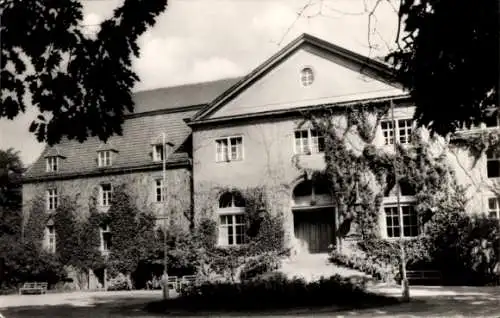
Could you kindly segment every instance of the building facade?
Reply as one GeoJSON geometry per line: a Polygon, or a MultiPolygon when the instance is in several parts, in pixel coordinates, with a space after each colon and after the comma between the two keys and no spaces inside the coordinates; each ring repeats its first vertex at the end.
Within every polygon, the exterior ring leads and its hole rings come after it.
{"type": "MultiPolygon", "coordinates": [[[[325,168],[324,154],[325,140],[309,123],[303,123],[304,111],[327,108],[333,111],[335,121],[341,128],[346,126],[345,108],[362,103],[393,103],[395,118],[383,118],[376,130],[373,145],[384,151],[392,151],[394,140],[401,144],[409,144],[414,126],[412,120],[414,108],[409,97],[398,84],[393,84],[388,66],[306,34],[293,41],[246,76],[240,78],[141,92],[135,95],[136,111],[125,120],[122,136],[112,137],[106,144],[93,139],[82,143],[66,141],[54,147],[47,147],[26,175],[23,191],[24,210],[28,213],[32,198],[44,195],[48,212],[55,208],[60,195],[74,196],[83,207],[94,197],[105,213],[115,185],[121,183],[129,184],[137,191],[137,205],[151,207],[160,215],[164,200],[169,200],[171,222],[189,228],[205,217],[218,221],[219,245],[236,245],[245,243],[244,201],[239,191],[253,187],[265,187],[271,193],[272,213],[280,213],[284,218],[287,243],[300,252],[325,252],[334,241],[335,223],[335,202],[322,185],[312,183],[306,171],[319,171],[325,168]],[[167,147],[167,185],[162,184],[162,146],[167,147]],[[162,145],[162,133],[167,137],[168,145],[162,145]]],[[[487,154],[476,161],[465,151],[457,149],[446,153],[460,183],[468,187],[470,211],[487,213],[500,218],[500,201],[492,189],[498,186],[500,174],[500,159],[493,154],[487,154]]],[[[398,214],[394,196],[390,194],[384,201],[378,220],[382,236],[388,239],[399,235],[398,214]]],[[[404,234],[411,237],[419,234],[412,208],[413,197],[401,190],[401,207],[404,218],[404,234]]],[[[499,130],[498,120],[478,128],[482,130],[499,130]]],[[[363,143],[355,134],[350,139],[352,150],[363,143]]],[[[89,212],[82,208],[82,215],[89,212]]]]}

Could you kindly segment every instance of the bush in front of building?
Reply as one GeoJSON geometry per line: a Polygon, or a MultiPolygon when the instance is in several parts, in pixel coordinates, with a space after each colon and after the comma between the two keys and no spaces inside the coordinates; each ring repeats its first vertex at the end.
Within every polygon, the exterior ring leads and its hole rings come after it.
{"type": "Polygon", "coordinates": [[[451,285],[498,285],[500,277],[500,222],[496,219],[477,214],[469,215],[463,211],[458,210],[447,213],[439,213],[435,215],[427,230],[428,235],[431,242],[430,251],[432,258],[431,263],[442,272],[443,283],[451,285]]]}
{"type": "Polygon", "coordinates": [[[178,309],[191,311],[200,310],[238,310],[264,310],[269,309],[309,307],[320,306],[336,306],[361,308],[366,306],[394,304],[398,300],[370,293],[365,290],[363,282],[352,283],[349,279],[335,276],[308,283],[301,279],[288,279],[283,275],[270,275],[266,277],[257,278],[239,283],[227,282],[205,282],[188,288],[185,294],[179,298],[150,304],[147,309],[159,312],[178,309]]]}
{"type": "Polygon", "coordinates": [[[287,254],[287,250],[284,245],[284,233],[283,222],[281,216],[273,216],[266,212],[261,214],[258,220],[258,228],[252,227],[255,231],[253,236],[248,235],[246,243],[241,245],[220,247],[216,244],[218,235],[216,222],[210,219],[202,219],[199,226],[195,231],[195,240],[197,247],[200,262],[198,266],[200,276],[206,279],[216,276],[222,276],[224,279],[235,282],[241,279],[248,279],[255,276],[278,268],[281,257],[287,254]]]}

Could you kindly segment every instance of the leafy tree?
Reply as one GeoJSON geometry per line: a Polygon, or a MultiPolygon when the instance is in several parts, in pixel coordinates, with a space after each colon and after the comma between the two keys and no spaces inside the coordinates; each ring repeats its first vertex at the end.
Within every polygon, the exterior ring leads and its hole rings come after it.
{"type": "Polygon", "coordinates": [[[499,3],[495,0],[470,1],[464,0],[401,0],[399,15],[398,43],[401,32],[403,44],[388,56],[388,60],[394,65],[398,78],[409,91],[416,104],[415,118],[420,125],[427,127],[433,132],[444,136],[464,126],[469,128],[487,120],[490,116],[498,116],[499,62],[499,3]]]}
{"type": "Polygon", "coordinates": [[[62,264],[69,265],[74,265],[78,264],[78,253],[74,253],[80,249],[80,243],[81,227],[75,219],[76,208],[76,204],[66,197],[62,197],[54,215],[54,222],[57,246],[56,252],[62,264]]]}
{"type": "Polygon", "coordinates": [[[9,235],[20,234],[20,228],[22,219],[21,215],[22,195],[22,185],[21,180],[24,169],[23,164],[19,156],[19,152],[15,151],[12,147],[6,150],[0,150],[0,236],[5,235],[9,235]]]}
{"type": "Polygon", "coordinates": [[[112,268],[121,273],[126,274],[131,274],[136,268],[140,261],[146,260],[152,253],[154,238],[154,217],[148,213],[139,211],[132,199],[127,193],[125,187],[118,187],[114,192],[109,213],[109,225],[112,236],[112,246],[109,260],[112,268]]]}
{"type": "Polygon", "coordinates": [[[155,24],[155,18],[166,9],[167,0],[125,0],[122,5],[115,9],[112,17],[102,22],[95,38],[83,32],[83,8],[81,0],[0,0],[0,12],[2,19],[0,30],[2,36],[0,70],[1,74],[2,92],[0,99],[0,118],[13,119],[32,105],[38,109],[40,114],[30,127],[30,132],[34,133],[39,141],[45,141],[51,144],[57,143],[64,137],[82,142],[90,136],[98,136],[102,141],[115,134],[122,134],[123,113],[133,111],[133,102],[131,96],[131,89],[139,78],[131,68],[131,56],[139,57],[138,37],[155,24]],[[31,101],[26,97],[31,93],[31,101]]]}

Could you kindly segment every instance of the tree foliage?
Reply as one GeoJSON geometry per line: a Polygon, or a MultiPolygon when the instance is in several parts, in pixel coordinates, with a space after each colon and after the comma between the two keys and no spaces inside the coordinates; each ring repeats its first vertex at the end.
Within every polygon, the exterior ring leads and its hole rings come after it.
{"type": "Polygon", "coordinates": [[[17,152],[12,148],[5,150],[0,150],[0,236],[7,235],[19,235],[22,219],[21,213],[22,197],[22,174],[24,170],[23,164],[19,156],[19,152],[17,152]]]}
{"type": "Polygon", "coordinates": [[[102,141],[115,134],[121,134],[124,113],[133,111],[133,103],[130,90],[139,79],[131,67],[132,57],[139,57],[138,37],[155,24],[155,18],[166,9],[167,0],[126,0],[114,11],[112,16],[101,23],[100,29],[95,37],[85,34],[83,23],[83,6],[81,0],[5,0],[0,3],[1,20],[0,31],[2,35],[1,48],[1,73],[2,93],[0,97],[0,118],[13,119],[32,105],[38,109],[39,115],[30,127],[30,132],[34,133],[39,141],[46,141],[50,144],[57,143],[64,137],[82,142],[90,136],[98,136],[102,141]],[[31,93],[31,101],[26,97],[31,93]]]}
{"type": "Polygon", "coordinates": [[[146,211],[139,211],[132,198],[127,192],[124,186],[115,188],[110,208],[108,212],[108,224],[112,234],[112,247],[109,259],[109,264],[118,272],[125,274],[130,274],[136,269],[140,261],[146,260],[150,259],[154,252],[155,230],[154,232],[155,222],[154,216],[146,211]]]}
{"type": "Polygon", "coordinates": [[[433,132],[444,136],[464,127],[469,128],[473,125],[477,125],[492,116],[498,116],[499,62],[499,2],[494,0],[469,1],[465,0],[402,0],[399,11],[400,23],[400,32],[403,37],[402,45],[388,56],[388,60],[393,64],[397,72],[398,78],[409,91],[416,104],[415,118],[418,124],[429,128],[433,132]]]}

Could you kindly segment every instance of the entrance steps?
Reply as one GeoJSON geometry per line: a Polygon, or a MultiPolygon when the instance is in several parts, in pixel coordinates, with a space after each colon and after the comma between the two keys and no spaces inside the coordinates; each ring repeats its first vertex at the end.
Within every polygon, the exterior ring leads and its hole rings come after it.
{"type": "Polygon", "coordinates": [[[308,254],[303,253],[292,257],[283,261],[282,266],[279,270],[289,278],[297,277],[303,279],[308,282],[319,280],[322,276],[326,278],[335,275],[339,275],[348,278],[370,278],[372,277],[362,272],[345,267],[336,265],[329,262],[327,253],[313,254],[308,254]]]}

